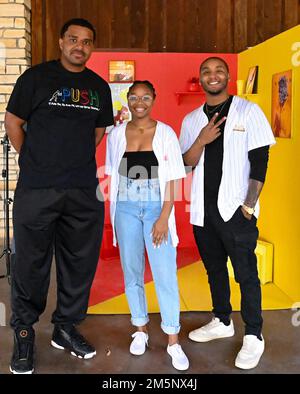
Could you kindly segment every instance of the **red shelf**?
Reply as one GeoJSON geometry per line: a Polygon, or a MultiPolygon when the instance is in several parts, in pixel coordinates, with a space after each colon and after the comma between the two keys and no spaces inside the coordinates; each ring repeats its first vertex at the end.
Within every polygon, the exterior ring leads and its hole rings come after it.
{"type": "Polygon", "coordinates": [[[201,96],[205,97],[205,93],[201,91],[185,91],[183,92],[175,92],[175,94],[176,100],[178,105],[180,105],[180,101],[182,96],[193,96],[193,95],[197,96],[201,96]]]}

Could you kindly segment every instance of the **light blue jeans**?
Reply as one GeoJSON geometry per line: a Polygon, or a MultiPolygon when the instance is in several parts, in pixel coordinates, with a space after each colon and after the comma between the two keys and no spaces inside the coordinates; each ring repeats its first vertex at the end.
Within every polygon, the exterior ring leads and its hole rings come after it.
{"type": "Polygon", "coordinates": [[[144,287],[145,255],[145,246],[147,252],[160,308],[162,322],[161,327],[166,334],[177,334],[180,329],[179,317],[180,313],[180,308],[177,278],[176,248],[172,246],[170,235],[167,244],[163,242],[159,248],[153,248],[151,232],[153,225],[159,217],[161,212],[161,204],[159,183],[158,179],[134,180],[126,177],[120,176],[119,188],[115,220],[115,229],[120,250],[121,262],[124,274],[125,290],[131,313],[131,321],[134,326],[143,326],[149,322],[144,287]]]}

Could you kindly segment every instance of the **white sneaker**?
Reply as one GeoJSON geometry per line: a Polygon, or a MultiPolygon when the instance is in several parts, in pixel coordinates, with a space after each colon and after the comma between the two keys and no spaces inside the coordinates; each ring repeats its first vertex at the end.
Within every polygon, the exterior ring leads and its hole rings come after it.
{"type": "Polygon", "coordinates": [[[214,317],[211,322],[200,328],[190,332],[188,336],[192,340],[198,342],[207,342],[215,339],[231,337],[234,335],[234,328],[232,319],[229,326],[228,326],[221,322],[219,318],[214,317]]]}
{"type": "Polygon", "coordinates": [[[139,331],[137,331],[131,336],[134,338],[130,346],[130,353],[134,355],[141,355],[145,353],[146,347],[147,345],[148,347],[148,341],[149,337],[147,333],[139,331]]]}
{"type": "Polygon", "coordinates": [[[264,351],[265,344],[264,339],[260,340],[254,335],[245,335],[243,339],[243,345],[236,358],[235,362],[235,366],[242,369],[250,369],[255,368],[258,364],[261,357],[264,351]]]}
{"type": "Polygon", "coordinates": [[[176,343],[177,344],[172,345],[168,345],[167,350],[168,354],[171,356],[172,360],[172,364],[175,369],[180,370],[187,370],[189,367],[189,361],[187,357],[183,351],[180,345],[176,343]]]}

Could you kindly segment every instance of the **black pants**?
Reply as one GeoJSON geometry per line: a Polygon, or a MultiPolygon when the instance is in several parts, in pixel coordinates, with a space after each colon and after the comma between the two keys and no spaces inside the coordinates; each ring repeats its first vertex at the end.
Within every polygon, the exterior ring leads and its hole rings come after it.
{"type": "Polygon", "coordinates": [[[102,237],[104,220],[104,203],[97,200],[95,188],[87,189],[26,189],[16,188],[13,211],[13,219],[16,256],[12,269],[12,313],[11,324],[13,328],[20,326],[30,326],[36,322],[45,309],[50,279],[50,272],[54,246],[57,278],[57,304],[51,320],[55,324],[70,324],[77,323],[85,318],[90,290],[97,265],[102,237]]]}
{"type": "Polygon", "coordinates": [[[226,324],[229,320],[232,309],[230,302],[230,290],[227,263],[228,256],[230,257],[234,271],[235,279],[240,285],[241,297],[241,314],[246,326],[246,331],[245,335],[255,335],[260,336],[262,327],[261,304],[261,291],[257,268],[257,260],[254,252],[258,237],[258,230],[256,226],[256,218],[253,216],[251,220],[246,219],[243,214],[240,206],[228,222],[224,222],[219,213],[217,206],[212,205],[207,208],[204,223],[204,227],[194,226],[194,234],[198,249],[201,256],[207,272],[211,291],[214,315],[226,324]]]}

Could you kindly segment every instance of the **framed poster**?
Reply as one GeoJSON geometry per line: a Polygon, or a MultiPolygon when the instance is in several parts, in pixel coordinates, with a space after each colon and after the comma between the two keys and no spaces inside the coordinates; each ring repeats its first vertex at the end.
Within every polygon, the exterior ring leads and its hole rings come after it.
{"type": "MultiPolygon", "coordinates": [[[[109,85],[111,90],[113,107],[114,121],[114,127],[130,120],[131,120],[131,114],[128,108],[127,95],[129,88],[132,84],[131,83],[127,84],[123,83],[111,83],[109,85]]],[[[113,127],[113,126],[109,126],[106,130],[108,134],[113,127]]]]}
{"type": "Polygon", "coordinates": [[[109,61],[109,82],[133,82],[135,77],[135,62],[132,60],[127,60],[125,61],[109,61]]]}
{"type": "Polygon", "coordinates": [[[250,94],[257,93],[257,88],[258,70],[258,66],[254,66],[249,69],[247,80],[246,83],[246,87],[245,92],[246,94],[250,94]]]}
{"type": "Polygon", "coordinates": [[[291,124],[292,96],[292,69],[284,72],[278,73],[273,75],[272,80],[272,129],[275,137],[286,138],[291,138],[291,124]]]}

